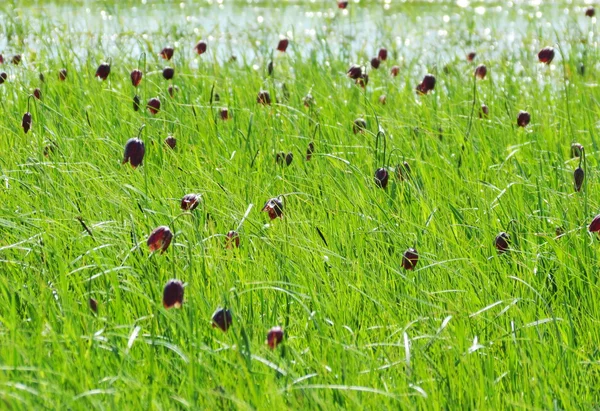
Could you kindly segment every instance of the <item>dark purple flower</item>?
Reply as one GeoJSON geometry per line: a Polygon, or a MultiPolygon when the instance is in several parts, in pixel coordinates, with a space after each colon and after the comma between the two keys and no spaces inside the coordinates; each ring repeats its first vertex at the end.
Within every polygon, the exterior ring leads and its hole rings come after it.
{"type": "Polygon", "coordinates": [[[429,74],[425,75],[422,81],[417,87],[417,91],[421,94],[426,94],[433,90],[434,90],[436,83],[436,79],[432,74],[429,74]]]}
{"type": "Polygon", "coordinates": [[[230,119],[228,108],[221,108],[220,113],[220,118],[225,121],[230,119]]]}
{"type": "Polygon", "coordinates": [[[140,107],[140,102],[141,104],[140,97],[137,95],[135,95],[133,99],[133,107],[134,111],[138,111],[140,107]]]}
{"type": "Polygon", "coordinates": [[[36,99],[40,100],[41,98],[41,90],[39,88],[35,88],[37,89],[34,89],[33,94],[36,99]]]}
{"type": "Polygon", "coordinates": [[[67,77],[67,70],[64,68],[59,71],[59,80],[61,81],[65,81],[67,77]]]}
{"type": "Polygon", "coordinates": [[[378,51],[378,56],[379,60],[384,61],[386,61],[387,60],[388,52],[386,48],[380,48],[379,53],[378,51]]]}
{"type": "Polygon", "coordinates": [[[270,105],[271,103],[271,98],[269,92],[265,90],[260,90],[257,96],[257,103],[259,104],[266,105],[270,105]]]}
{"type": "Polygon", "coordinates": [[[278,218],[283,218],[283,204],[280,198],[272,198],[267,201],[261,211],[267,212],[271,220],[278,218]]]}
{"type": "Polygon", "coordinates": [[[167,80],[171,80],[174,76],[174,69],[170,67],[165,67],[167,68],[164,68],[162,73],[164,78],[167,80]]]}
{"type": "Polygon", "coordinates": [[[32,116],[30,112],[26,112],[23,116],[22,121],[22,127],[24,130],[25,134],[27,134],[31,127],[32,123],[32,116]]]}
{"type": "Polygon", "coordinates": [[[170,60],[173,56],[174,52],[174,49],[170,47],[164,47],[159,54],[162,58],[166,60],[170,60]]]}
{"type": "Polygon", "coordinates": [[[204,54],[207,50],[207,45],[206,41],[202,40],[196,44],[195,48],[194,48],[197,54],[200,55],[204,54]]]}
{"type": "Polygon", "coordinates": [[[381,63],[381,60],[377,57],[373,57],[370,62],[373,69],[378,69],[381,63]]]}
{"type": "Polygon", "coordinates": [[[173,235],[172,231],[166,226],[159,226],[150,234],[147,240],[147,245],[152,253],[160,249],[162,254],[166,251],[172,241],[173,235]]]}
{"type": "Polygon", "coordinates": [[[477,66],[474,73],[476,77],[482,80],[485,79],[487,72],[487,68],[485,65],[481,64],[482,65],[477,66]]]}
{"type": "Polygon", "coordinates": [[[553,48],[551,47],[544,47],[538,54],[538,58],[540,63],[550,64],[554,58],[555,56],[555,52],[553,48]]]}
{"type": "Polygon", "coordinates": [[[267,339],[266,342],[268,345],[272,350],[276,348],[283,340],[284,336],[284,332],[282,328],[279,326],[277,326],[270,329],[267,335],[267,339]]]}
{"type": "Polygon", "coordinates": [[[236,231],[232,230],[230,230],[226,235],[226,243],[225,245],[226,249],[239,248],[240,243],[240,239],[239,235],[236,231]]]}
{"type": "Polygon", "coordinates": [[[109,75],[111,70],[111,66],[107,63],[103,63],[101,64],[100,64],[96,72],[95,77],[97,77],[103,80],[107,79],[109,75]]]}
{"type": "Polygon", "coordinates": [[[594,17],[595,15],[595,8],[593,7],[588,7],[585,12],[585,16],[590,17],[594,17]]]}
{"type": "Polygon", "coordinates": [[[150,113],[155,115],[156,114],[160,111],[161,103],[159,99],[157,98],[153,98],[149,100],[147,104],[147,107],[150,113]]]}
{"type": "Polygon", "coordinates": [[[375,184],[379,187],[384,189],[388,186],[389,175],[388,171],[384,168],[380,168],[376,170],[374,178],[375,184]]]}
{"type": "Polygon", "coordinates": [[[183,305],[184,291],[183,283],[179,280],[173,279],[168,281],[164,288],[163,293],[163,305],[165,309],[175,308],[179,308],[183,305]]]}
{"type": "Polygon", "coordinates": [[[352,79],[356,80],[362,77],[362,70],[361,66],[356,65],[352,65],[348,71],[347,72],[347,76],[352,79]]]}
{"type": "Polygon", "coordinates": [[[400,71],[400,67],[398,66],[393,66],[390,71],[392,76],[394,77],[398,76],[398,75],[400,71]]]}
{"type": "Polygon", "coordinates": [[[404,253],[402,259],[402,267],[406,270],[413,270],[416,266],[418,262],[419,256],[417,251],[413,248],[408,248],[404,253]]]}
{"type": "Polygon", "coordinates": [[[0,72],[0,84],[2,84],[7,80],[8,76],[6,72],[0,72]]]}
{"type": "Polygon", "coordinates": [[[89,298],[89,306],[91,310],[95,313],[97,313],[98,308],[98,304],[96,300],[93,298],[89,298]]]}
{"type": "Polygon", "coordinates": [[[280,52],[286,52],[287,48],[289,44],[289,40],[286,38],[282,39],[281,39],[278,44],[277,49],[280,52]]]}
{"type": "Polygon", "coordinates": [[[531,117],[529,113],[525,111],[520,111],[518,115],[517,121],[517,125],[520,127],[525,127],[530,123],[531,117]]]}
{"type": "Polygon", "coordinates": [[[124,155],[122,162],[124,164],[129,162],[132,167],[135,168],[142,164],[145,152],[145,147],[143,141],[135,137],[128,140],[125,146],[124,155]]]}
{"type": "Polygon", "coordinates": [[[588,230],[591,232],[599,232],[600,230],[600,215],[596,215],[589,226],[588,230]]]}
{"type": "Polygon", "coordinates": [[[232,324],[232,315],[230,310],[223,308],[219,308],[212,314],[212,324],[213,328],[220,328],[223,332],[227,332],[227,331],[232,324]]]}
{"type": "Polygon", "coordinates": [[[396,167],[396,176],[400,181],[404,181],[410,177],[411,170],[410,166],[408,162],[404,161],[402,164],[398,164],[396,167]]]}
{"type": "Polygon", "coordinates": [[[138,87],[142,80],[143,74],[141,70],[135,69],[134,71],[133,69],[130,75],[130,76],[132,84],[134,87],[138,87]]]}
{"type": "Polygon", "coordinates": [[[181,201],[181,209],[185,211],[192,211],[197,208],[197,207],[200,203],[201,199],[201,195],[192,193],[184,196],[181,201]]]}
{"type": "Polygon", "coordinates": [[[473,62],[476,56],[476,53],[475,52],[471,52],[467,54],[467,61],[469,62],[473,62]]]}
{"type": "Polygon", "coordinates": [[[315,147],[313,142],[310,142],[308,145],[306,155],[306,160],[309,161],[310,161],[314,152],[315,147]]]}
{"type": "Polygon", "coordinates": [[[365,128],[366,130],[367,125],[365,120],[361,118],[357,118],[359,119],[354,120],[353,125],[353,130],[354,134],[360,133],[364,133],[365,128]]]}
{"type": "Polygon", "coordinates": [[[499,254],[505,253],[508,250],[509,246],[509,236],[506,232],[502,232],[496,236],[495,241],[495,246],[499,254]]]}
{"type": "Polygon", "coordinates": [[[176,145],[176,138],[172,136],[167,136],[167,137],[165,140],[165,144],[171,148],[171,149],[175,149],[176,145]]]}
{"type": "Polygon", "coordinates": [[[18,55],[14,55],[12,58],[12,64],[15,65],[19,65],[21,61],[21,56],[19,53],[18,55]]]}

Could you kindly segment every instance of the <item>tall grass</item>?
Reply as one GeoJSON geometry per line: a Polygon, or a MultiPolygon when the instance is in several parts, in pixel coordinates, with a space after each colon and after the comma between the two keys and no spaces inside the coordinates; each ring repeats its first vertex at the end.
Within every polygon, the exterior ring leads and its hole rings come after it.
{"type": "MultiPolygon", "coordinates": [[[[597,130],[598,106],[596,34],[586,45],[578,41],[591,23],[568,20],[569,30],[557,37],[541,20],[529,22],[523,35],[536,40],[487,53],[482,48],[472,64],[463,59],[463,49],[478,48],[462,36],[480,31],[462,19],[444,46],[456,50],[423,50],[423,54],[405,55],[392,26],[377,29],[379,39],[357,51],[354,44],[337,44],[338,51],[293,40],[286,54],[271,52],[279,40],[269,29],[251,34],[262,40],[253,58],[231,62],[216,57],[218,43],[210,43],[207,55],[193,56],[197,34],[170,32],[144,40],[145,60],[129,52],[105,54],[107,42],[94,33],[82,44],[66,32],[53,32],[53,21],[29,19],[25,8],[16,16],[5,9],[4,27],[10,42],[1,68],[9,77],[0,87],[0,392],[2,408],[109,409],[401,409],[593,408],[598,406],[599,340],[598,239],[586,227],[598,211],[597,130]],[[371,70],[365,90],[344,75],[351,63],[368,62],[379,46],[387,46],[391,57],[377,70],[371,70]],[[141,128],[146,151],[143,165],[136,169],[121,164],[124,145],[141,128]],[[183,308],[167,310],[162,307],[162,288],[171,277],[186,282],[183,308]],[[147,252],[147,234],[160,225],[168,225],[176,235],[166,254],[147,252]],[[574,192],[572,174],[580,159],[570,157],[573,141],[586,146],[585,181],[582,192],[574,192]],[[41,39],[61,35],[61,41],[33,55],[18,33],[37,33],[41,39]],[[211,326],[211,316],[217,307],[229,307],[234,323],[227,334],[211,326]],[[283,196],[285,217],[271,221],[260,209],[269,198],[283,196]],[[276,324],[284,327],[285,341],[274,351],[265,344],[267,330],[276,324]],[[434,93],[418,97],[414,88],[428,71],[438,78],[434,93]],[[33,129],[25,135],[19,124],[35,87],[42,91],[42,100],[30,99],[33,129]],[[418,249],[420,259],[414,272],[401,269],[402,255],[409,246],[418,249]],[[537,46],[554,45],[558,56],[550,66],[537,64],[537,46]],[[181,212],[180,200],[187,193],[202,193],[202,204],[193,212],[181,212]],[[173,66],[179,93],[171,98],[160,70],[173,66]],[[391,177],[386,190],[376,187],[372,176],[378,167],[388,167],[391,177]],[[502,230],[510,234],[510,251],[499,256],[493,241],[502,230]],[[93,77],[99,62],[112,58],[111,74],[105,83],[93,77]],[[174,42],[180,44],[171,63],[157,57],[159,49],[174,42]],[[227,250],[225,234],[231,229],[240,232],[241,247],[227,250]],[[149,98],[158,96],[163,106],[155,117],[143,108],[149,98]],[[131,85],[128,72],[139,67],[145,75],[137,92],[131,85]],[[525,130],[515,125],[519,110],[531,112],[532,122],[525,130]],[[404,160],[411,165],[410,179],[398,180],[394,171],[404,160]],[[488,66],[487,78],[473,83],[473,69],[482,62],[488,66]],[[294,153],[290,167],[276,164],[277,152],[294,153]],[[368,130],[354,135],[351,128],[356,118],[365,118],[368,130]],[[273,105],[257,105],[257,93],[268,89],[273,105]],[[22,47],[24,63],[14,67],[8,60],[22,47]],[[232,120],[219,119],[219,108],[228,106],[232,120]],[[72,54],[72,44],[88,49],[85,57],[72,54]],[[310,92],[317,103],[306,109],[302,100],[310,92]],[[133,111],[132,97],[141,96],[142,110],[133,111]],[[163,143],[170,134],[178,140],[174,150],[163,143]],[[480,104],[488,104],[490,116],[479,118],[480,104]],[[89,310],[89,298],[98,300],[98,314],[89,310]],[[305,159],[309,141],[316,149],[310,161],[305,159]],[[401,74],[393,79],[388,72],[397,63],[401,74]],[[67,81],[57,79],[61,68],[68,69],[67,81]],[[273,76],[267,76],[267,62],[275,61],[273,76]],[[557,226],[566,233],[557,239],[557,226]]],[[[502,29],[491,31],[502,42],[502,29]]],[[[358,19],[360,7],[347,18],[358,19]]]]}

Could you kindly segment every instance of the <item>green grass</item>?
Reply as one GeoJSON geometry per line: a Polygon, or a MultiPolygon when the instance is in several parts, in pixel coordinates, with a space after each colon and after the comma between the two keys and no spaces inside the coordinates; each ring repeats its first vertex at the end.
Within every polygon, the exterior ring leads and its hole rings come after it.
{"type": "MultiPolygon", "coordinates": [[[[139,54],[106,52],[110,42],[93,31],[85,41],[67,32],[59,43],[28,48],[22,33],[34,33],[43,42],[62,23],[28,17],[24,8],[16,16],[5,10],[3,27],[9,40],[5,58],[22,49],[22,65],[0,64],[10,77],[0,88],[0,394],[3,409],[506,409],[591,409],[600,405],[600,306],[598,240],[586,228],[600,208],[597,121],[600,112],[596,47],[579,41],[593,22],[565,20],[570,29],[559,37],[541,20],[531,19],[521,32],[528,41],[487,52],[475,40],[481,27],[471,25],[469,8],[441,48],[410,55],[394,44],[394,25],[379,26],[374,43],[358,47],[350,41],[330,48],[293,40],[286,55],[274,53],[275,73],[268,77],[265,69],[278,38],[271,29],[246,34],[261,40],[261,45],[245,43],[257,56],[231,63],[215,57],[219,42],[209,43],[209,54],[195,58],[192,48],[200,36],[191,32],[175,32],[168,21],[162,33],[145,38],[146,64],[138,63],[139,54]],[[367,62],[381,45],[388,45],[391,59],[370,72],[366,91],[344,75],[352,62],[367,62]],[[159,115],[133,111],[129,71],[138,67],[145,72],[138,93],[143,103],[157,95],[163,104],[159,115]],[[144,124],[145,163],[137,169],[121,164],[124,145],[144,124]],[[147,252],[147,234],[160,225],[168,225],[176,235],[166,254],[147,252]],[[171,277],[186,282],[183,308],[164,310],[162,288],[171,277]],[[572,174],[579,161],[569,155],[574,141],[586,146],[585,183],[581,193],[574,192],[572,174]],[[211,327],[211,316],[217,307],[230,307],[234,326],[226,333],[211,327]],[[284,196],[284,218],[271,221],[260,210],[269,197],[284,196]],[[413,89],[427,71],[437,76],[435,93],[418,97],[413,89]],[[285,341],[273,352],[265,343],[267,331],[277,324],[285,328],[285,341]],[[203,202],[195,211],[182,213],[178,205],[186,193],[202,193],[203,202]],[[174,82],[181,91],[172,99],[160,71],[167,64],[176,68],[174,82]],[[402,253],[414,246],[421,256],[414,272],[401,269],[402,253]],[[557,57],[550,67],[535,60],[539,47],[555,44],[557,57]],[[503,230],[510,234],[511,252],[498,256],[493,239],[503,230]],[[378,167],[389,167],[391,181],[385,190],[376,187],[372,177],[378,167]],[[112,58],[112,71],[106,83],[93,78],[99,62],[112,58]],[[225,249],[225,234],[235,228],[241,235],[240,249],[225,249]],[[472,70],[481,62],[488,66],[488,78],[477,81],[474,101],[472,70]],[[411,164],[411,178],[400,182],[393,171],[402,160],[411,164]],[[173,61],[165,63],[155,53],[179,40],[173,61]],[[528,110],[533,118],[526,130],[516,126],[518,110],[528,110]],[[275,104],[265,107],[255,103],[259,90],[268,89],[275,104]],[[275,154],[281,151],[295,155],[290,167],[276,165],[275,154]],[[29,103],[33,127],[26,135],[20,125],[29,103]],[[368,121],[365,134],[351,132],[354,119],[361,117],[368,121]],[[480,53],[473,64],[461,57],[472,47],[480,53]],[[223,123],[218,108],[228,106],[233,119],[223,123]],[[317,104],[308,110],[302,100],[310,91],[317,104]],[[90,54],[73,56],[72,45],[84,46],[90,54]],[[169,134],[178,140],[174,151],[163,143],[169,134]],[[478,118],[482,102],[490,107],[489,118],[478,118]],[[27,99],[35,87],[41,87],[42,100],[27,99]],[[398,78],[388,76],[393,63],[402,66],[398,78]],[[310,162],[304,159],[310,141],[316,150],[310,162]],[[98,300],[98,315],[89,310],[89,297],[98,300]],[[58,70],[68,69],[67,81],[58,81],[58,70]],[[566,234],[555,239],[555,228],[562,227],[566,234]],[[585,76],[577,73],[580,62],[586,65],[585,76]],[[386,106],[378,103],[381,94],[388,96],[386,106]],[[386,137],[377,139],[378,125],[386,137]]],[[[353,8],[350,23],[333,23],[350,30],[360,14],[353,8]]],[[[502,24],[491,32],[501,42],[502,24]]]]}

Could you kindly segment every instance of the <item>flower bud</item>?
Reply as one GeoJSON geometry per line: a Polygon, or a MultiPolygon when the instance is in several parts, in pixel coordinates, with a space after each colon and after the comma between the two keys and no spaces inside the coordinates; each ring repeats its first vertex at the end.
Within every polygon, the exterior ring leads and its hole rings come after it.
{"type": "Polygon", "coordinates": [[[150,234],[147,240],[147,245],[150,251],[154,252],[161,249],[161,254],[165,252],[169,246],[173,238],[173,234],[170,229],[166,226],[159,226],[150,234]]]}
{"type": "Polygon", "coordinates": [[[138,111],[140,107],[140,102],[141,104],[140,97],[137,95],[135,95],[133,99],[133,107],[134,111],[138,111]]]}
{"type": "Polygon", "coordinates": [[[22,120],[22,127],[24,130],[25,134],[27,134],[31,127],[32,123],[32,116],[30,112],[27,112],[23,115],[22,120]]]}
{"type": "Polygon", "coordinates": [[[174,279],[168,281],[164,288],[163,293],[163,305],[165,309],[176,308],[180,308],[183,303],[184,293],[184,289],[183,284],[181,281],[174,279]]]}
{"type": "Polygon", "coordinates": [[[380,59],[377,57],[375,57],[371,59],[371,62],[370,62],[373,69],[378,69],[381,63],[380,59]]]}
{"type": "Polygon", "coordinates": [[[290,152],[285,155],[285,161],[287,166],[288,166],[292,163],[293,159],[293,154],[294,153],[290,152]]]}
{"type": "Polygon", "coordinates": [[[134,87],[138,87],[142,80],[143,75],[142,71],[136,69],[131,72],[130,76],[132,84],[134,87]]]}
{"type": "Polygon", "coordinates": [[[348,1],[344,0],[339,0],[337,4],[339,9],[346,9],[348,5],[348,1]]]}
{"type": "Polygon", "coordinates": [[[410,166],[408,162],[404,161],[402,164],[398,164],[396,167],[396,177],[401,181],[407,180],[410,176],[411,170],[410,166]]]}
{"type": "Polygon", "coordinates": [[[473,62],[476,56],[476,53],[475,52],[471,52],[467,54],[467,61],[469,62],[473,62]]]}
{"type": "Polygon", "coordinates": [[[98,308],[98,304],[96,300],[93,298],[89,298],[89,306],[91,310],[95,313],[97,313],[98,308]]]}
{"type": "Polygon", "coordinates": [[[310,161],[314,152],[315,147],[313,142],[310,142],[308,145],[306,155],[306,161],[310,161]]]}
{"type": "Polygon", "coordinates": [[[61,81],[65,81],[67,77],[67,70],[64,68],[59,71],[59,80],[61,81]]]}
{"type": "Polygon", "coordinates": [[[574,185],[575,191],[579,192],[581,189],[582,185],[584,181],[585,174],[583,169],[579,166],[574,172],[574,185]]]}
{"type": "Polygon", "coordinates": [[[41,90],[39,88],[35,88],[37,89],[34,89],[33,94],[36,99],[40,100],[41,98],[41,90]]]}
{"type": "Polygon", "coordinates": [[[175,94],[177,94],[179,91],[179,87],[176,85],[169,85],[168,89],[167,90],[171,98],[174,98],[175,94]]]}
{"type": "Polygon", "coordinates": [[[19,55],[14,55],[12,58],[12,64],[15,65],[19,65],[21,61],[21,55],[17,54],[19,55]]]}
{"type": "Polygon", "coordinates": [[[381,105],[385,105],[386,103],[386,99],[387,99],[386,95],[381,95],[379,98],[379,102],[381,105]]]}
{"type": "Polygon", "coordinates": [[[398,75],[400,71],[400,67],[398,66],[393,66],[391,69],[391,75],[394,77],[398,76],[398,75]]]}
{"type": "Polygon", "coordinates": [[[0,84],[2,84],[7,80],[8,76],[6,72],[0,72],[0,84]]]}

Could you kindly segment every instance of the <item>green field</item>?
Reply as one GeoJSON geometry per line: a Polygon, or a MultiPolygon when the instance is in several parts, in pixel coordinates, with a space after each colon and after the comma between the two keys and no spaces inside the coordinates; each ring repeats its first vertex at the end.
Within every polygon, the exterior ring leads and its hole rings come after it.
{"type": "Polygon", "coordinates": [[[561,2],[420,2],[352,1],[344,12],[334,2],[147,2],[10,2],[0,6],[0,73],[7,73],[0,92],[0,409],[300,409],[343,410],[376,409],[598,409],[600,405],[600,239],[587,229],[600,209],[599,135],[600,101],[597,20],[587,16],[583,3],[561,2]],[[182,307],[165,309],[162,290],[171,278],[185,283],[182,307]],[[175,236],[164,253],[150,251],[146,239],[158,226],[168,226],[175,236]],[[122,162],[126,142],[139,134],[146,151],[139,168],[122,162]],[[226,333],[211,325],[214,311],[229,308],[233,321],[226,333]],[[269,199],[280,197],[283,215],[272,220],[262,210],[269,199]],[[369,74],[365,88],[346,74],[354,63],[369,74]],[[284,340],[271,350],[266,333],[276,325],[283,327],[284,340]],[[435,89],[423,95],[415,90],[428,72],[436,78],[435,89]],[[180,208],[183,195],[200,194],[199,207],[189,212],[180,208]],[[539,50],[553,46],[555,57],[548,65],[538,60],[539,50]],[[369,61],[385,46],[389,57],[375,70],[369,61]],[[412,271],[402,254],[415,247],[419,259],[412,271]],[[387,188],[381,188],[373,178],[380,167],[388,172],[387,188]],[[152,114],[145,106],[152,97],[161,100],[160,112],[152,114]],[[573,172],[580,165],[586,174],[577,192],[573,172]],[[129,74],[136,68],[144,73],[138,88],[133,86],[129,74]],[[105,82],[95,75],[102,62],[111,64],[105,82]],[[199,56],[193,48],[201,38],[207,41],[207,52],[199,56]],[[521,110],[531,114],[526,128],[516,124],[521,110]],[[502,252],[496,237],[508,233],[508,250],[502,252]],[[158,55],[165,46],[175,47],[169,62],[158,55]],[[31,129],[26,133],[22,126],[24,113],[31,113],[31,129]],[[282,37],[290,39],[286,53],[275,50],[282,37]],[[473,75],[480,63],[488,68],[484,80],[473,75]],[[239,233],[239,248],[226,235],[231,229],[239,233]],[[262,90],[268,92],[271,104],[258,104],[262,90]],[[175,70],[171,81],[162,76],[167,65],[175,70]],[[177,140],[173,149],[164,142],[169,135],[177,140]],[[133,96],[139,96],[140,110],[134,111],[133,96]]]}

